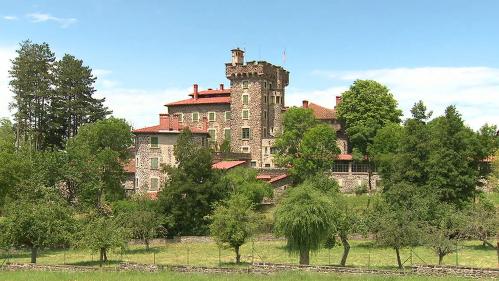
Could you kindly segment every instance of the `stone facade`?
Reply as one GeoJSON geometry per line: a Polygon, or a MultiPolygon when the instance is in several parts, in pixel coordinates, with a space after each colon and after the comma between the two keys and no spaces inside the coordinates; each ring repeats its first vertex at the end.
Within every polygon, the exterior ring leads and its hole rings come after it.
{"type": "MultiPolygon", "coordinates": [[[[226,64],[226,77],[231,81],[231,109],[232,115],[231,126],[232,130],[231,145],[231,149],[236,152],[249,150],[252,158],[252,167],[274,167],[270,154],[269,152],[264,160],[264,145],[270,149],[269,145],[276,134],[280,132],[282,123],[281,114],[284,109],[285,99],[285,88],[288,84],[289,78],[289,72],[280,67],[276,66],[264,61],[252,61],[245,64],[243,60],[234,61],[226,64]],[[243,130],[249,130],[249,135],[244,133],[243,130]]],[[[233,53],[240,54],[241,50],[235,49],[233,53]]]]}

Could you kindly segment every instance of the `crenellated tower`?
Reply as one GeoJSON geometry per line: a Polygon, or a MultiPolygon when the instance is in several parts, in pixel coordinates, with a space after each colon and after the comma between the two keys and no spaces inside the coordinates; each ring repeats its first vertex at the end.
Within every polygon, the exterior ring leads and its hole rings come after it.
{"type": "Polygon", "coordinates": [[[232,49],[232,62],[226,64],[226,77],[230,80],[231,86],[231,151],[236,152],[250,153],[252,160],[251,165],[255,167],[273,167],[271,151],[275,136],[282,131],[282,115],[285,103],[285,88],[289,82],[289,72],[279,66],[273,65],[265,61],[254,61],[244,62],[244,51],[240,49],[232,49]]]}

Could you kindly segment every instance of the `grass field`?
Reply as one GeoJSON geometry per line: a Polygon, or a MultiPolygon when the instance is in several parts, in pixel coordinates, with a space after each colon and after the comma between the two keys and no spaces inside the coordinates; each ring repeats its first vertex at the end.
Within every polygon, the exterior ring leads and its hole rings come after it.
{"type": "MultiPolygon", "coordinates": [[[[166,264],[184,264],[209,266],[228,265],[232,266],[234,255],[230,249],[219,249],[214,242],[193,243],[182,243],[154,244],[150,250],[146,251],[142,245],[133,245],[124,252],[111,252],[108,256],[110,260],[109,266],[122,262],[126,262],[166,264]]],[[[392,268],[396,266],[396,259],[394,249],[375,247],[368,241],[352,241],[347,265],[352,266],[387,268],[392,268]]],[[[286,241],[260,241],[246,244],[241,248],[242,261],[247,264],[252,262],[291,263],[295,265],[298,261],[298,257],[287,253],[284,248],[286,241]]],[[[457,258],[458,264],[463,266],[484,267],[497,267],[496,250],[482,246],[479,241],[465,241],[460,243],[457,258]]],[[[71,249],[69,250],[53,250],[41,251],[37,263],[44,264],[97,265],[98,255],[83,251],[71,249]]],[[[330,251],[324,249],[311,255],[311,264],[337,264],[341,258],[342,247],[336,247],[330,251]]],[[[412,260],[413,264],[433,264],[437,263],[437,257],[430,249],[422,247],[413,248],[412,260]]],[[[30,256],[28,251],[19,251],[15,253],[2,253],[0,261],[0,265],[9,256],[9,262],[29,263],[30,256]]],[[[403,260],[407,260],[406,265],[411,265],[411,258],[410,249],[403,249],[401,252],[403,260]]],[[[444,264],[451,265],[456,265],[456,254],[450,254],[444,258],[444,264]]]]}
{"type": "Polygon", "coordinates": [[[102,280],[111,281],[140,281],[144,280],[151,281],[201,281],[224,280],[253,281],[288,281],[297,280],[308,281],[345,280],[358,281],[362,280],[373,281],[396,280],[411,281],[424,281],[435,280],[439,281],[462,280],[469,280],[464,278],[448,277],[444,278],[416,276],[398,277],[375,276],[365,275],[358,276],[352,275],[305,273],[292,272],[268,275],[230,274],[222,275],[208,274],[174,273],[170,272],[154,273],[126,272],[90,272],[86,273],[52,272],[27,272],[0,272],[0,280],[5,281],[18,281],[22,280],[39,281],[98,281],[102,280]]]}

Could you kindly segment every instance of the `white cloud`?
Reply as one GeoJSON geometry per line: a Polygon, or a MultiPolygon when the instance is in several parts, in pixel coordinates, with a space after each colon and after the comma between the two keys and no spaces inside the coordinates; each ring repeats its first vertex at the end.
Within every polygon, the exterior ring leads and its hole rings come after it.
{"type": "Polygon", "coordinates": [[[62,28],[66,28],[73,24],[77,22],[77,18],[61,18],[53,16],[49,14],[43,13],[31,13],[26,15],[33,23],[37,23],[44,22],[52,21],[58,23],[62,28]]]}
{"type": "Polygon", "coordinates": [[[14,21],[12,20],[17,20],[18,18],[17,16],[13,16],[7,15],[8,16],[3,16],[3,19],[5,20],[14,21]]]}
{"type": "Polygon", "coordinates": [[[12,94],[9,90],[9,74],[8,72],[11,67],[11,62],[10,60],[14,58],[16,54],[15,51],[15,47],[0,47],[0,118],[4,117],[8,117],[11,115],[8,109],[8,105],[12,100],[12,94]]]}
{"type": "Polygon", "coordinates": [[[159,123],[159,119],[158,114],[166,111],[165,103],[188,98],[189,89],[171,88],[159,90],[130,89],[122,88],[110,88],[110,89],[97,90],[97,96],[106,98],[106,106],[113,110],[113,116],[123,118],[130,122],[133,127],[136,128],[155,125],[159,123]]]}
{"type": "Polygon", "coordinates": [[[340,86],[338,87],[332,87],[322,90],[311,90],[301,89],[290,87],[287,89],[286,96],[286,102],[285,100],[287,106],[301,106],[303,100],[307,100],[310,102],[315,103],[328,108],[334,108],[336,100],[334,96],[338,96],[349,88],[346,86],[340,86]]]}
{"type": "MultiPolygon", "coordinates": [[[[409,110],[416,101],[423,100],[429,109],[434,110],[434,116],[440,115],[448,105],[454,104],[461,113],[466,123],[476,130],[485,123],[499,124],[499,69],[486,67],[421,67],[419,68],[406,68],[378,69],[359,71],[336,71],[332,72],[322,71],[316,71],[315,74],[324,75],[329,78],[347,86],[357,79],[372,79],[388,86],[397,99],[406,116],[410,115],[409,110]]],[[[332,97],[324,97],[325,101],[332,97]]]]}

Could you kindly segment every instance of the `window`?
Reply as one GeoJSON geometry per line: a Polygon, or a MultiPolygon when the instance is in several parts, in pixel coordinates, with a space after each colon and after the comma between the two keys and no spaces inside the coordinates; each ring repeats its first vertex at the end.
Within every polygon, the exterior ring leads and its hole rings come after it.
{"type": "Polygon", "coordinates": [[[269,82],[268,86],[270,86],[267,88],[272,89],[272,83],[269,82]]]}
{"type": "Polygon", "coordinates": [[[242,128],[242,139],[250,139],[250,128],[242,128]]]}
{"type": "Polygon", "coordinates": [[[270,100],[270,104],[274,104],[274,97],[272,94],[269,98],[270,100]]]}
{"type": "Polygon", "coordinates": [[[150,159],[151,165],[151,169],[156,170],[160,169],[159,168],[159,159],[157,158],[152,158],[150,159]]]}
{"type": "Polygon", "coordinates": [[[264,104],[267,104],[268,100],[268,99],[267,95],[264,95],[264,104]]]}
{"type": "Polygon", "coordinates": [[[267,136],[267,128],[265,127],[263,127],[263,137],[266,138],[267,136]]]}
{"type": "Polygon", "coordinates": [[[245,94],[243,94],[242,97],[242,104],[244,105],[248,105],[249,101],[249,95],[245,94]]]}
{"type": "Polygon", "coordinates": [[[248,120],[249,118],[249,110],[247,109],[243,109],[242,112],[242,119],[244,120],[248,120]]]}
{"type": "Polygon", "coordinates": [[[179,122],[183,122],[183,120],[184,114],[182,113],[180,113],[176,116],[178,116],[179,122]]]}
{"type": "Polygon", "coordinates": [[[269,149],[270,151],[269,147],[265,147],[264,151],[265,155],[268,155],[269,153],[269,149]]]}
{"type": "Polygon", "coordinates": [[[157,178],[151,178],[150,181],[151,181],[150,188],[151,191],[157,191],[159,187],[159,179],[157,178]]]}
{"type": "Polygon", "coordinates": [[[270,135],[274,136],[274,129],[275,128],[271,127],[269,132],[270,134],[270,135]]]}
{"type": "Polygon", "coordinates": [[[264,81],[263,86],[264,84],[264,89],[268,88],[267,87],[267,81],[264,81]]]}
{"type": "Polygon", "coordinates": [[[352,172],[357,173],[366,173],[368,172],[369,164],[365,163],[359,163],[353,162],[352,165],[352,172]]]}
{"type": "Polygon", "coordinates": [[[264,110],[264,120],[267,120],[268,116],[267,112],[268,111],[264,110]]]}
{"type": "Polygon", "coordinates": [[[242,86],[243,84],[243,89],[248,89],[248,81],[243,81],[242,86]]]}
{"type": "Polygon", "coordinates": [[[139,187],[139,178],[137,178],[139,177],[135,178],[135,188],[138,189],[139,187]]]}
{"type": "Polygon", "coordinates": [[[216,113],[214,112],[209,112],[208,115],[208,119],[210,122],[214,122],[216,118],[216,113]]]}
{"type": "Polygon", "coordinates": [[[270,168],[271,166],[271,164],[265,164],[265,166],[266,168],[270,168]]]}
{"type": "Polygon", "coordinates": [[[140,166],[140,163],[139,158],[140,157],[136,156],[135,161],[136,161],[135,166],[138,167],[140,166]]]}
{"type": "Polygon", "coordinates": [[[257,162],[255,161],[251,161],[251,167],[256,167],[257,166],[257,162]]]}
{"type": "Polygon", "coordinates": [[[209,133],[211,140],[209,141],[213,142],[216,141],[216,129],[214,128],[210,128],[209,130],[208,128],[208,133],[209,133]]]}
{"type": "Polygon", "coordinates": [[[333,164],[332,171],[334,172],[347,173],[349,170],[349,165],[348,163],[334,162],[333,164]]]}
{"type": "Polygon", "coordinates": [[[276,104],[280,104],[281,100],[280,101],[280,96],[276,96],[276,104]]]}
{"type": "Polygon", "coordinates": [[[272,154],[276,154],[278,151],[279,150],[275,147],[271,147],[270,149],[270,153],[272,154]]]}
{"type": "Polygon", "coordinates": [[[199,112],[193,112],[192,115],[192,121],[194,122],[198,122],[199,120],[199,112]]]}
{"type": "Polygon", "coordinates": [[[242,146],[241,149],[242,152],[245,153],[249,153],[250,151],[250,150],[249,146],[242,146]]]}
{"type": "Polygon", "coordinates": [[[229,128],[224,128],[224,139],[226,140],[230,140],[231,138],[231,129],[229,128]]]}
{"type": "Polygon", "coordinates": [[[224,115],[225,119],[225,121],[227,121],[231,119],[231,112],[230,111],[226,111],[224,115]]]}
{"type": "Polygon", "coordinates": [[[151,136],[150,139],[150,147],[153,148],[158,148],[159,146],[159,140],[157,136],[151,136]]]}

